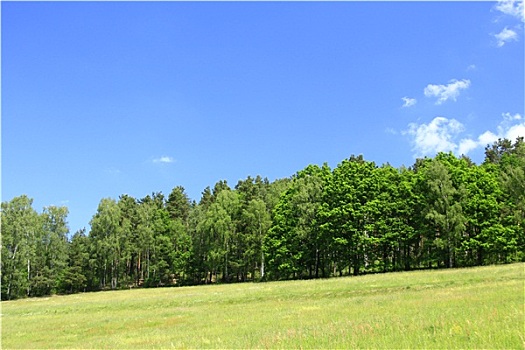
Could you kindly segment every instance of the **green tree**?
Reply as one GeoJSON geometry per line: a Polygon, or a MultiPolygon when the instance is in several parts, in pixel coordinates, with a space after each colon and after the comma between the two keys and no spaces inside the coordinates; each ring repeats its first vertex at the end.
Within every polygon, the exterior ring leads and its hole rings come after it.
{"type": "Polygon", "coordinates": [[[500,219],[501,205],[498,200],[502,197],[502,192],[498,177],[498,170],[494,164],[486,163],[480,166],[469,166],[463,180],[466,191],[465,201],[462,209],[466,219],[464,236],[461,243],[461,255],[458,259],[461,266],[483,265],[487,258],[491,254],[492,248],[489,236],[495,231],[491,228],[500,224],[500,219]]]}
{"type": "Polygon", "coordinates": [[[278,179],[270,183],[268,187],[265,195],[263,199],[265,202],[270,213],[271,213],[279,201],[281,197],[290,187],[292,183],[292,178],[281,178],[283,179],[278,179]]]}
{"type": "Polygon", "coordinates": [[[1,210],[2,236],[1,282],[2,300],[7,300],[14,299],[30,295],[31,291],[32,265],[36,256],[36,242],[41,233],[42,228],[41,223],[41,218],[32,207],[33,200],[24,195],[14,198],[8,202],[2,202],[1,210]]]}
{"type": "Polygon", "coordinates": [[[293,234],[296,223],[293,210],[290,203],[290,198],[293,194],[291,188],[283,194],[280,201],[276,205],[273,211],[273,223],[267,235],[264,239],[263,246],[263,250],[266,257],[265,260],[268,262],[266,270],[272,279],[289,279],[291,275],[295,276],[299,270],[297,265],[297,261],[300,257],[297,249],[298,244],[295,242],[295,238],[293,234]]]}
{"type": "Polygon", "coordinates": [[[411,174],[410,170],[404,169],[398,170],[387,164],[373,169],[369,189],[369,197],[363,209],[368,220],[365,227],[367,247],[365,262],[366,269],[374,272],[379,271],[387,271],[403,269],[410,269],[411,263],[410,257],[413,249],[415,231],[412,226],[413,208],[413,200],[411,174]]]}
{"type": "Polygon", "coordinates": [[[214,199],[212,192],[209,186],[203,190],[203,191],[201,195],[201,200],[200,198],[199,204],[201,207],[206,208],[213,203],[214,199]]]}
{"type": "Polygon", "coordinates": [[[206,212],[204,220],[201,224],[200,228],[207,237],[209,250],[208,262],[209,276],[210,282],[214,274],[217,280],[218,272],[222,272],[222,278],[227,282],[230,278],[229,269],[232,246],[238,238],[238,232],[235,230],[237,225],[236,220],[239,216],[240,204],[237,192],[233,191],[228,188],[224,188],[215,193],[216,199],[210,206],[206,212]]]}
{"type": "Polygon", "coordinates": [[[401,268],[408,270],[419,266],[420,246],[419,236],[417,228],[417,209],[418,197],[415,190],[416,184],[416,176],[413,170],[404,167],[400,169],[398,178],[392,180],[397,182],[394,197],[395,228],[399,234],[398,239],[402,247],[401,256],[396,261],[394,253],[393,269],[401,268]]]}
{"type": "Polygon", "coordinates": [[[153,220],[153,244],[150,253],[150,267],[151,273],[148,280],[146,281],[146,285],[151,286],[157,286],[171,284],[174,276],[173,269],[173,263],[171,259],[173,251],[175,248],[176,233],[173,229],[169,213],[166,209],[157,207],[154,213],[153,220]]]}
{"type": "Polygon", "coordinates": [[[166,203],[166,208],[172,219],[179,219],[185,224],[187,223],[191,207],[191,203],[188,196],[185,192],[185,190],[182,186],[178,186],[173,188],[170,194],[166,203]]]}
{"type": "MultiPolygon", "coordinates": [[[[504,138],[500,138],[495,142],[491,145],[487,145],[485,149],[485,158],[484,162],[487,163],[499,164],[504,156],[514,153],[514,147],[512,141],[504,138]]],[[[523,137],[517,140],[523,142],[523,137]]]]}
{"type": "Polygon", "coordinates": [[[506,153],[502,155],[500,165],[500,179],[504,196],[502,208],[502,219],[507,230],[503,236],[508,243],[507,247],[502,252],[504,262],[525,259],[525,143],[523,137],[519,137],[512,145],[511,149],[506,153]]]}
{"type": "Polygon", "coordinates": [[[158,206],[154,199],[148,196],[139,201],[139,204],[137,210],[138,221],[137,228],[137,237],[138,259],[137,263],[138,271],[138,279],[137,284],[150,283],[153,270],[151,269],[155,240],[155,219],[158,206]]]}
{"type": "Polygon", "coordinates": [[[119,198],[118,205],[120,213],[120,219],[119,223],[120,233],[122,237],[122,245],[120,253],[122,263],[119,264],[118,279],[121,285],[127,285],[132,286],[139,282],[139,256],[141,252],[139,245],[138,227],[139,223],[139,216],[138,209],[139,205],[136,199],[128,195],[121,195],[119,198]]]}
{"type": "Polygon", "coordinates": [[[59,207],[51,206],[45,208],[41,216],[42,229],[41,234],[35,242],[37,254],[34,259],[33,270],[33,276],[31,282],[31,295],[38,296],[48,295],[57,292],[59,285],[59,278],[66,267],[67,263],[67,236],[69,232],[67,225],[68,208],[64,207],[59,207]]]}
{"type": "MultiPolygon", "coordinates": [[[[188,273],[191,277],[193,283],[198,284],[203,282],[208,284],[209,260],[209,254],[211,242],[210,235],[207,234],[204,223],[206,215],[206,209],[211,205],[211,201],[208,203],[206,199],[203,203],[202,199],[198,205],[194,206],[190,212],[189,217],[189,230],[190,239],[192,243],[190,248],[188,268],[188,273]]],[[[211,191],[209,192],[205,191],[204,193],[209,193],[211,196],[211,191]]]]}
{"type": "Polygon", "coordinates": [[[256,198],[251,200],[243,211],[243,220],[246,224],[245,232],[247,244],[247,248],[244,253],[246,260],[253,268],[252,276],[255,278],[257,266],[259,268],[259,277],[260,279],[264,278],[265,272],[265,261],[263,247],[263,243],[271,224],[271,217],[265,202],[261,199],[256,198]]]}
{"type": "Polygon", "coordinates": [[[97,212],[93,217],[90,223],[91,227],[90,236],[94,243],[97,263],[97,269],[101,288],[106,288],[109,284],[113,290],[118,287],[118,282],[120,264],[124,261],[122,254],[124,245],[126,241],[122,233],[122,227],[120,226],[121,216],[120,208],[115,200],[110,198],[103,198],[98,207],[97,212]]]}
{"type": "Polygon", "coordinates": [[[68,247],[67,267],[63,271],[59,280],[60,292],[65,293],[73,293],[85,291],[88,285],[86,275],[89,275],[89,252],[88,248],[89,244],[89,239],[85,234],[85,228],[76,232],[72,237],[68,247]]]}
{"type": "Polygon", "coordinates": [[[168,252],[170,265],[170,269],[178,283],[186,283],[192,272],[190,264],[192,259],[193,244],[187,224],[186,226],[181,219],[170,220],[168,229],[168,233],[170,240],[170,248],[168,252]]]}
{"type": "Polygon", "coordinates": [[[326,165],[321,168],[315,165],[311,165],[296,174],[287,190],[283,194],[273,210],[273,224],[264,241],[264,249],[268,262],[268,270],[272,278],[283,279],[301,277],[318,277],[320,268],[324,273],[324,268],[320,265],[321,257],[326,251],[325,242],[319,229],[318,218],[318,213],[321,205],[324,180],[323,174],[331,172],[326,165]]]}
{"type": "Polygon", "coordinates": [[[343,269],[348,268],[349,273],[359,274],[368,262],[366,254],[371,241],[368,229],[373,220],[370,210],[372,206],[369,202],[374,199],[374,194],[377,188],[377,180],[372,176],[376,167],[375,163],[364,160],[362,156],[352,156],[340,163],[333,171],[324,192],[324,203],[322,213],[323,220],[322,228],[330,239],[334,265],[334,274],[337,270],[341,276],[343,269]]]}
{"type": "Polygon", "coordinates": [[[461,204],[462,202],[463,191],[454,187],[450,173],[445,165],[437,159],[433,159],[426,171],[426,183],[427,205],[425,211],[425,216],[434,230],[435,235],[434,240],[434,244],[439,252],[438,263],[442,262],[448,267],[454,267],[456,249],[459,244],[459,239],[464,229],[465,221],[461,204]]]}

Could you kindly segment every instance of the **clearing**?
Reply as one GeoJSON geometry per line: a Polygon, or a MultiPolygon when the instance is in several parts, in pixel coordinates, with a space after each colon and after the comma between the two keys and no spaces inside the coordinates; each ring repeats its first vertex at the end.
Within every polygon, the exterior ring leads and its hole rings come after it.
{"type": "Polygon", "coordinates": [[[471,268],[403,272],[317,280],[234,284],[171,288],[143,289],[90,293],[2,302],[2,348],[269,348],[524,348],[524,299],[525,263],[471,268]]]}

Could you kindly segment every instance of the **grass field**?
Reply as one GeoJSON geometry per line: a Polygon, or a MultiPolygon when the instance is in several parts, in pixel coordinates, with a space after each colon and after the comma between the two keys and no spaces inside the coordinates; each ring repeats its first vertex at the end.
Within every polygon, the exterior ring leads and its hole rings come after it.
{"type": "Polygon", "coordinates": [[[524,300],[525,264],[506,265],[461,269],[405,272],[319,280],[237,284],[90,293],[2,302],[2,348],[258,348],[488,348],[521,349],[525,348],[524,327],[524,300]]]}

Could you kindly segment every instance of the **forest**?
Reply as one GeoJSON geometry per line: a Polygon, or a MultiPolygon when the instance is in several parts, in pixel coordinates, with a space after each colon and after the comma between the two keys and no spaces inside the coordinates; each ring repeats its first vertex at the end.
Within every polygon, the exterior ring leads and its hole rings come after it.
{"type": "Polygon", "coordinates": [[[258,175],[241,180],[232,188],[225,180],[204,189],[198,202],[191,200],[182,186],[174,187],[167,197],[158,191],[139,199],[123,194],[118,199],[102,198],[91,220],[89,233],[84,229],[71,234],[67,224],[68,208],[48,206],[40,213],[32,208],[33,200],[24,194],[1,204],[1,300],[29,297],[103,290],[236,282],[319,278],[420,269],[464,267],[525,261],[525,143],[522,137],[514,141],[501,139],[485,148],[485,159],[479,166],[465,156],[457,157],[451,153],[439,153],[434,157],[418,158],[412,166],[396,168],[388,164],[378,165],[359,156],[350,156],[332,169],[327,165],[309,165],[290,177],[271,181],[258,175]]]}

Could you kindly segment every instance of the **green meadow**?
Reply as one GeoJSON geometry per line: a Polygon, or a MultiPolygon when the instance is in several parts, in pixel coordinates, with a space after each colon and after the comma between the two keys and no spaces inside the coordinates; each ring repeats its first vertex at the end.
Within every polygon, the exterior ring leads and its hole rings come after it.
{"type": "Polygon", "coordinates": [[[317,280],[213,285],[175,288],[141,289],[90,293],[2,302],[2,348],[123,348],[360,348],[480,348],[523,349],[525,345],[524,330],[524,301],[525,263],[457,269],[403,272],[317,280]]]}

